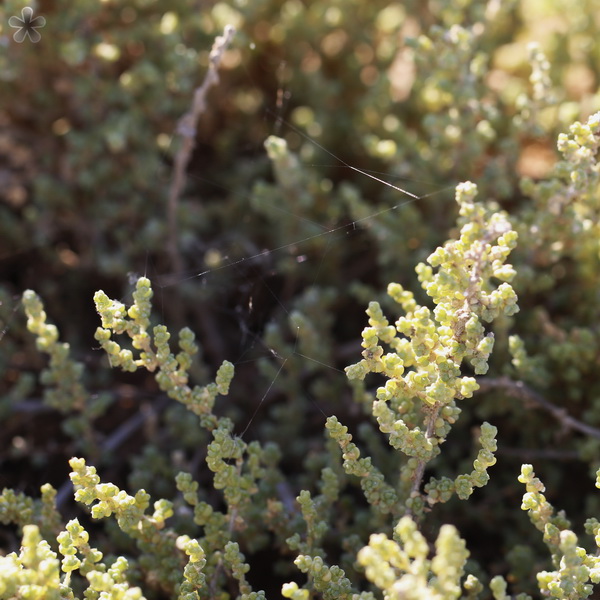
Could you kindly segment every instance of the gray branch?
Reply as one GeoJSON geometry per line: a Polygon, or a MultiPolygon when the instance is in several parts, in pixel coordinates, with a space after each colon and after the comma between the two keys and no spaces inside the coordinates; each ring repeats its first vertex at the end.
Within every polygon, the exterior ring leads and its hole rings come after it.
{"type": "Polygon", "coordinates": [[[195,143],[195,138],[198,121],[201,114],[206,111],[207,103],[207,95],[210,88],[218,84],[219,80],[218,69],[224,53],[235,33],[235,27],[227,25],[222,36],[218,36],[214,43],[209,56],[209,68],[202,85],[195,90],[194,97],[191,109],[180,120],[177,127],[177,132],[182,138],[182,144],[175,157],[173,178],[170,187],[168,203],[169,253],[176,281],[184,270],[178,247],[178,237],[177,216],[179,200],[185,183],[185,174],[195,143]]]}
{"type": "Polygon", "coordinates": [[[600,429],[585,424],[569,415],[565,409],[556,406],[547,400],[538,392],[521,381],[515,381],[506,376],[495,378],[480,378],[477,380],[480,387],[478,391],[483,392],[493,390],[503,390],[507,395],[525,402],[529,402],[547,411],[566,428],[578,431],[586,435],[600,439],[600,429]]]}

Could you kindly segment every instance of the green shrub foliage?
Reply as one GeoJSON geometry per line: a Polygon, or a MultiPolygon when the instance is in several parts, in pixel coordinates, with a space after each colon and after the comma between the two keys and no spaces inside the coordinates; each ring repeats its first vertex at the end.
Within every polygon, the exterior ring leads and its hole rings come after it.
{"type": "Polygon", "coordinates": [[[211,600],[275,598],[341,600],[589,598],[600,578],[600,485],[600,166],[600,54],[597,1],[538,0],[447,1],[275,0],[192,3],[181,0],[57,0],[51,4],[6,0],[0,7],[0,407],[3,420],[0,571],[0,599],[211,600]],[[13,20],[27,6],[45,19],[39,38],[14,37],[13,20]]]}

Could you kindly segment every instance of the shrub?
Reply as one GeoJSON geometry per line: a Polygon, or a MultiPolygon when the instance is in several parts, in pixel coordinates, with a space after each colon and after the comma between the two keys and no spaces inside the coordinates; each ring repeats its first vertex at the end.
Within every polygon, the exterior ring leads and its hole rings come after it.
{"type": "Polygon", "coordinates": [[[588,598],[598,580],[599,503],[591,482],[600,487],[598,381],[598,152],[600,129],[594,2],[566,12],[562,2],[404,3],[346,1],[221,3],[199,9],[185,2],[59,2],[33,8],[47,19],[38,42],[15,40],[6,24],[26,4],[13,0],[0,7],[1,137],[3,164],[0,246],[6,273],[0,288],[0,375],[5,447],[0,520],[6,527],[0,564],[0,598],[340,598],[428,598],[588,598]],[[228,23],[237,27],[236,38],[219,37],[228,23]],[[381,185],[393,175],[400,185],[381,185]]]}

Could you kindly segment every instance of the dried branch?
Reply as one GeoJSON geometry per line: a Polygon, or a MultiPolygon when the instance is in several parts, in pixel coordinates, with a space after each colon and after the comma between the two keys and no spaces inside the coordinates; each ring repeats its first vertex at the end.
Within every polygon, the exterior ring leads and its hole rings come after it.
{"type": "Polygon", "coordinates": [[[505,376],[495,378],[484,378],[478,379],[480,393],[481,392],[500,389],[504,391],[510,396],[533,404],[547,411],[565,427],[569,429],[576,430],[589,436],[600,439],[600,429],[585,424],[570,416],[564,408],[560,408],[551,403],[547,400],[539,393],[521,381],[515,381],[505,376]]]}
{"type": "MultiPolygon", "coordinates": [[[[146,408],[139,410],[116,428],[104,441],[101,448],[102,455],[115,452],[147,423],[161,413],[169,404],[167,395],[161,395],[159,399],[152,405],[146,405],[146,408]]],[[[67,501],[72,497],[73,485],[70,479],[66,479],[57,492],[56,501],[57,510],[62,510],[67,501]]]]}
{"type": "Polygon", "coordinates": [[[209,68],[202,85],[195,90],[192,108],[180,120],[177,127],[177,132],[183,139],[182,144],[175,157],[174,168],[174,173],[169,192],[167,217],[168,221],[168,250],[176,281],[181,277],[183,270],[183,264],[178,246],[178,231],[177,216],[179,199],[185,183],[185,174],[195,143],[197,124],[200,116],[206,109],[207,104],[206,99],[209,89],[219,83],[218,68],[227,47],[230,43],[235,33],[235,27],[227,25],[222,36],[218,36],[214,43],[209,56],[209,68]]]}
{"type": "Polygon", "coordinates": [[[564,450],[544,449],[518,448],[500,446],[497,451],[497,456],[516,457],[521,462],[531,462],[535,460],[566,461],[572,461],[581,460],[580,452],[574,451],[564,450]]]}

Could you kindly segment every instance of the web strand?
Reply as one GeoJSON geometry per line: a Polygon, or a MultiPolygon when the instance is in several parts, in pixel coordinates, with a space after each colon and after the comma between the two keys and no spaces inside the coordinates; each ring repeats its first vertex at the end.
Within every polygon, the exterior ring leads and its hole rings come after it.
{"type": "MultiPolygon", "coordinates": [[[[314,227],[318,227],[320,231],[277,246],[234,259],[224,256],[221,265],[200,271],[172,282],[162,284],[160,288],[166,288],[213,275],[222,271],[233,269],[251,285],[253,280],[265,288],[281,311],[289,319],[291,309],[260,273],[250,275],[242,267],[250,262],[293,248],[299,248],[315,240],[326,237],[327,242],[318,257],[312,257],[319,262],[310,277],[311,285],[316,285],[332,245],[336,241],[362,229],[363,225],[393,211],[399,210],[403,207],[441,193],[454,186],[450,186],[420,195],[416,194],[386,180],[382,173],[360,169],[350,164],[296,127],[282,118],[280,105],[277,113],[269,111],[279,128],[283,125],[334,159],[342,167],[364,176],[395,191],[404,197],[393,205],[376,210],[365,216],[338,225],[328,226],[270,202],[265,202],[269,207],[282,214],[314,227]]],[[[233,363],[240,366],[270,357],[280,363],[239,437],[245,436],[277,383],[289,362],[294,357],[310,362],[345,377],[344,371],[335,366],[299,351],[298,346],[301,331],[296,331],[294,349],[282,355],[264,341],[261,332],[253,331],[244,320],[243,314],[236,315],[242,332],[244,349],[233,363]],[[262,346],[258,356],[253,352],[257,345],[262,346]]],[[[305,389],[306,396],[326,419],[327,415],[321,406],[305,389]]],[[[202,177],[191,175],[192,178],[203,181],[230,192],[228,188],[202,177]]],[[[254,297],[250,296],[246,308],[248,315],[257,308],[254,304],[254,297]]]]}
{"type": "MultiPolygon", "coordinates": [[[[418,195],[375,175],[371,172],[353,166],[326,148],[316,140],[284,119],[279,113],[266,109],[279,125],[283,124],[289,129],[333,158],[344,167],[362,175],[390,188],[408,197],[405,201],[396,203],[392,206],[381,209],[359,219],[331,228],[274,204],[268,203],[270,207],[287,215],[323,229],[321,232],[269,249],[265,250],[231,261],[226,264],[201,271],[169,283],[162,283],[161,287],[166,288],[209,275],[275,253],[297,246],[303,245],[311,241],[343,231],[356,229],[357,225],[360,225],[392,211],[397,210],[407,205],[443,193],[455,186],[447,186],[426,194],[418,195]]],[[[207,182],[214,186],[229,191],[226,187],[215,183],[205,178],[194,176],[193,178],[207,182]]],[[[164,275],[161,279],[165,279],[164,275]]]]}

